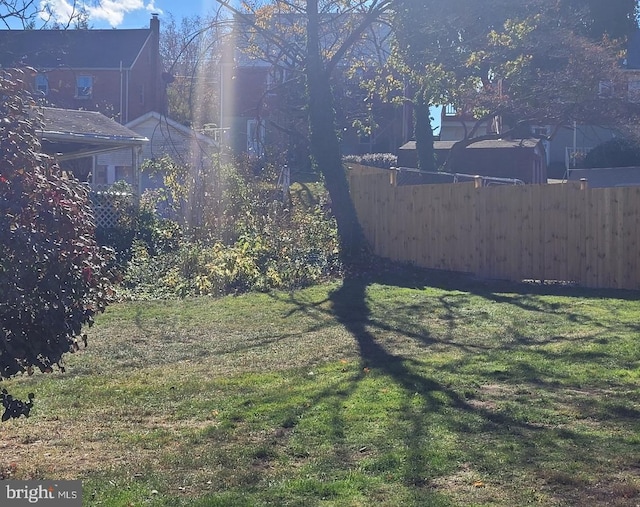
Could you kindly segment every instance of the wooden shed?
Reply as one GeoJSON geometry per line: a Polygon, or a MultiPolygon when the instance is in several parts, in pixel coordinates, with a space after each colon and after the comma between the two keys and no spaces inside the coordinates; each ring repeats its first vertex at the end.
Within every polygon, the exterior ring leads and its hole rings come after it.
{"type": "MultiPolygon", "coordinates": [[[[502,178],[518,179],[526,183],[547,183],[547,168],[545,151],[541,139],[499,139],[497,140],[485,140],[474,143],[461,150],[450,163],[449,169],[454,172],[502,178]]],[[[417,155],[414,141],[409,141],[398,150],[398,166],[403,167],[417,167],[417,155]]],[[[446,160],[450,150],[457,141],[434,141],[434,149],[438,163],[442,164],[446,160]]]]}

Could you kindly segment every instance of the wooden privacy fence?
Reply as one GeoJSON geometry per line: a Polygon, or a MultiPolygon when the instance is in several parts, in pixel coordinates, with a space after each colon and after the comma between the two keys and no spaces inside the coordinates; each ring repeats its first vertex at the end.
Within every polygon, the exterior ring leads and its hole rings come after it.
{"type": "Polygon", "coordinates": [[[579,182],[546,185],[496,186],[484,187],[473,183],[403,186],[391,185],[388,170],[377,174],[359,174],[350,170],[349,180],[352,197],[365,234],[376,254],[393,260],[409,262],[422,267],[471,273],[488,278],[516,280],[553,280],[573,282],[586,287],[640,289],[640,187],[591,188],[579,182]]]}

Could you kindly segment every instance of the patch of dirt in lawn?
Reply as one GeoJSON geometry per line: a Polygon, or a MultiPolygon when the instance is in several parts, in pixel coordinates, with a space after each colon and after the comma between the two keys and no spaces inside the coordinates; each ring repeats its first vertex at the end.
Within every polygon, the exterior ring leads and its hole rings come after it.
{"type": "Polygon", "coordinates": [[[0,442],[0,470],[8,471],[9,478],[22,480],[51,478],[62,479],[73,479],[101,469],[128,468],[133,469],[156,461],[159,450],[145,445],[144,436],[159,430],[167,433],[168,437],[159,446],[163,452],[180,440],[181,434],[212,425],[212,421],[194,421],[188,420],[168,421],[155,417],[134,420],[74,421],[55,419],[40,421],[22,419],[3,423],[3,433],[0,442]],[[136,442],[132,440],[131,435],[142,435],[142,441],[136,442]]]}
{"type": "Polygon", "coordinates": [[[437,478],[430,482],[431,487],[455,499],[461,505],[485,505],[498,504],[503,505],[505,495],[502,485],[498,485],[484,479],[481,473],[473,469],[471,463],[462,463],[456,472],[446,476],[437,478]]]}
{"type": "Polygon", "coordinates": [[[467,402],[471,407],[485,410],[494,411],[498,409],[498,402],[495,400],[504,400],[510,398],[514,395],[515,389],[514,387],[500,384],[486,384],[479,387],[475,397],[467,400],[467,402]]]}

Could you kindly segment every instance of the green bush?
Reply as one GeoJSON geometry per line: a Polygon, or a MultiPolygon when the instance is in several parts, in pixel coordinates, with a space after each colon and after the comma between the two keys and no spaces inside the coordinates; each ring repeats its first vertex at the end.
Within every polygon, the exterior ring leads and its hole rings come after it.
{"type": "Polygon", "coordinates": [[[369,166],[387,169],[397,166],[397,156],[390,153],[367,153],[369,154],[357,155],[350,155],[343,157],[344,162],[349,162],[369,166]]]}
{"type": "Polygon", "coordinates": [[[640,166],[640,145],[634,141],[622,138],[613,138],[593,148],[586,156],[584,162],[584,167],[589,168],[602,168],[629,167],[640,166]]]}

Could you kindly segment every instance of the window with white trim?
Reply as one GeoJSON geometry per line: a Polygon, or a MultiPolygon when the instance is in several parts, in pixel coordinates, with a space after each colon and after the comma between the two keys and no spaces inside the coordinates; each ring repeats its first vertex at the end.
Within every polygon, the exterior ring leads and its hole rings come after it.
{"type": "Polygon", "coordinates": [[[76,77],[76,98],[85,99],[90,99],[92,96],[93,80],[92,76],[81,75],[76,77]]]}
{"type": "Polygon", "coordinates": [[[613,95],[613,82],[611,81],[600,81],[599,86],[598,94],[600,98],[611,98],[613,95]]]}
{"type": "Polygon", "coordinates": [[[47,96],[49,93],[49,88],[48,77],[44,74],[37,74],[35,77],[35,91],[42,95],[47,96]]]}
{"type": "Polygon", "coordinates": [[[628,99],[632,102],[640,102],[640,80],[636,79],[632,79],[634,80],[629,80],[628,85],[628,99]]]}

